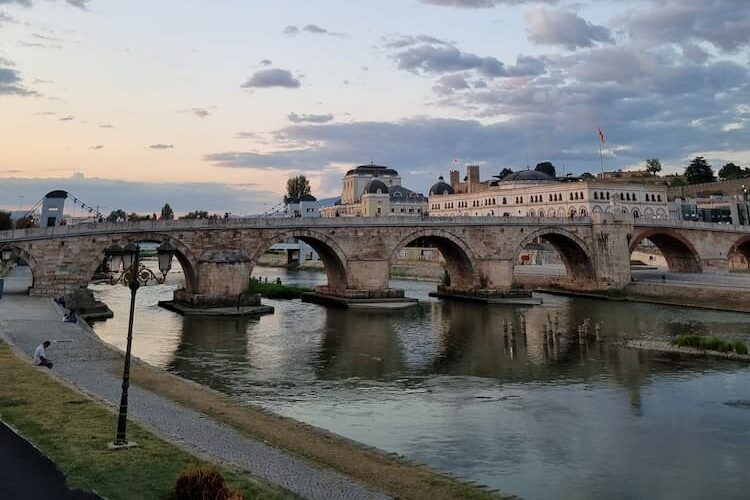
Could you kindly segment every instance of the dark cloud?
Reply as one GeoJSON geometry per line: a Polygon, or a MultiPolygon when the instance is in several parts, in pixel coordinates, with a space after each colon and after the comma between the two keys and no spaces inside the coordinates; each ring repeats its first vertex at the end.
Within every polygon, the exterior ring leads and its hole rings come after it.
{"type": "Polygon", "coordinates": [[[468,89],[471,88],[464,75],[459,74],[451,74],[443,76],[438,79],[432,89],[439,95],[450,95],[457,91],[468,89]]]}
{"type": "Polygon", "coordinates": [[[60,121],[74,121],[75,119],[75,117],[71,115],[70,115],[63,117],[58,120],[60,121]]]}
{"type": "Polygon", "coordinates": [[[263,66],[270,66],[272,63],[272,61],[268,59],[264,59],[260,61],[260,65],[263,66]]]}
{"type": "Polygon", "coordinates": [[[329,34],[329,31],[314,24],[306,24],[302,29],[303,31],[314,34],[329,34]]]}
{"type": "MultiPolygon", "coordinates": [[[[148,213],[157,212],[167,202],[178,214],[200,209],[220,213],[230,211],[235,214],[249,214],[262,212],[264,204],[275,204],[281,200],[281,195],[262,190],[250,184],[236,186],[219,183],[160,182],[154,183],[95,178],[88,178],[80,174],[76,174],[69,177],[35,178],[3,178],[0,182],[0,208],[13,209],[13,205],[9,203],[3,207],[3,202],[18,200],[18,196],[24,196],[25,201],[41,199],[44,194],[52,190],[64,189],[93,207],[99,205],[101,211],[106,213],[119,208],[129,212],[148,213]]],[[[70,206],[66,206],[66,211],[71,210],[70,206]]]]}
{"type": "Polygon", "coordinates": [[[291,72],[284,69],[272,68],[263,70],[256,71],[246,82],[241,85],[242,88],[268,88],[272,87],[299,88],[301,84],[300,80],[292,76],[291,72]]]}
{"type": "Polygon", "coordinates": [[[420,0],[421,3],[431,5],[473,9],[492,8],[498,5],[514,5],[538,1],[546,3],[556,3],[556,0],[420,0]]]}
{"type": "Polygon", "coordinates": [[[525,16],[528,39],[535,43],[542,45],[559,45],[571,50],[583,47],[591,47],[595,42],[608,43],[614,43],[610,30],[605,27],[593,24],[580,17],[575,13],[558,10],[554,10],[543,8],[535,8],[528,10],[525,16]]]}
{"type": "MultiPolygon", "coordinates": [[[[37,92],[30,90],[24,86],[19,72],[11,67],[0,67],[0,96],[7,95],[30,96],[40,96],[37,92]]],[[[5,64],[9,66],[14,66],[11,62],[0,58],[0,64],[5,64]]]]}
{"type": "Polygon", "coordinates": [[[331,121],[335,118],[333,114],[299,114],[292,112],[287,115],[288,120],[294,123],[326,123],[331,121]]]}
{"type": "Polygon", "coordinates": [[[299,28],[295,26],[291,25],[287,26],[282,29],[282,34],[287,35],[295,35],[299,33],[299,28]]]}
{"type": "Polygon", "coordinates": [[[649,8],[635,10],[616,21],[629,33],[631,40],[647,44],[695,42],[700,43],[706,41],[725,51],[737,51],[750,44],[750,2],[745,0],[667,0],[652,3],[649,8]]]}
{"type": "MultiPolygon", "coordinates": [[[[14,4],[21,5],[25,7],[31,7],[33,4],[32,0],[0,0],[0,5],[5,4],[14,4]]],[[[68,4],[81,9],[86,9],[88,4],[90,3],[90,0],[65,0],[68,4]]]]}
{"type": "Polygon", "coordinates": [[[300,28],[294,25],[287,26],[282,30],[282,34],[290,36],[294,36],[301,33],[306,33],[316,35],[341,36],[341,34],[332,32],[315,24],[307,24],[300,28]]]}
{"type": "Polygon", "coordinates": [[[158,144],[153,144],[148,146],[148,148],[152,149],[161,150],[172,149],[175,147],[171,144],[157,143],[158,144]]]}

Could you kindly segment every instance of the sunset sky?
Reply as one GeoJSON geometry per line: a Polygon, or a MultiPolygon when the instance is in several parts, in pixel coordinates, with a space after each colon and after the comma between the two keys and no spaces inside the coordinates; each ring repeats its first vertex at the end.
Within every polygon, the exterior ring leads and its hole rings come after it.
{"type": "Polygon", "coordinates": [[[694,155],[704,155],[716,169],[729,161],[750,167],[750,3],[746,0],[610,1],[436,0],[324,1],[178,0],[0,0],[0,209],[27,208],[51,189],[64,189],[103,210],[154,212],[168,201],[178,213],[196,209],[241,214],[256,213],[279,203],[288,176],[307,174],[318,197],[339,195],[343,171],[355,165],[373,162],[400,170],[408,187],[422,192],[457,164],[480,163],[484,179],[508,166],[516,170],[547,160],[569,173],[599,172],[598,127],[607,135],[604,150],[607,169],[637,167],[650,157],[660,158],[668,171],[681,171],[694,155]]]}

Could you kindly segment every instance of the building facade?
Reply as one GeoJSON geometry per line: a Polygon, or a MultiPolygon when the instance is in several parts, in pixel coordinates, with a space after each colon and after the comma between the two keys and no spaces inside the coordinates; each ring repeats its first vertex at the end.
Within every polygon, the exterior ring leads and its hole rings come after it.
{"type": "Polygon", "coordinates": [[[401,177],[396,170],[384,166],[372,165],[362,165],[348,171],[344,177],[341,198],[332,206],[320,209],[320,216],[325,217],[354,216],[374,217],[383,216],[422,216],[427,211],[427,198],[421,194],[401,186],[401,177]]]}
{"type": "Polygon", "coordinates": [[[454,186],[458,176],[451,171],[451,184],[446,183],[442,178],[429,190],[429,216],[579,217],[585,217],[595,213],[624,212],[636,217],[664,219],[669,218],[666,190],[663,186],[637,184],[611,183],[592,179],[563,182],[542,172],[530,170],[512,173],[499,180],[480,182],[478,167],[470,166],[466,181],[454,186]]]}

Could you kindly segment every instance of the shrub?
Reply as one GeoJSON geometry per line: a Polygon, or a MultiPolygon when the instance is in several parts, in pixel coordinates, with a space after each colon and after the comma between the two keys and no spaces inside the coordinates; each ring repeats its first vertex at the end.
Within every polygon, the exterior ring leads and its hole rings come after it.
{"type": "Polygon", "coordinates": [[[734,345],[734,349],[736,353],[746,355],[748,354],[748,348],[744,343],[740,341],[736,341],[734,345]]]}
{"type": "Polygon", "coordinates": [[[242,500],[245,498],[240,494],[232,492],[226,485],[223,476],[218,472],[212,469],[197,467],[193,467],[186,470],[179,476],[175,485],[175,498],[178,500],[242,500]]]}
{"type": "Polygon", "coordinates": [[[691,347],[708,350],[723,352],[728,352],[734,350],[739,353],[747,354],[747,347],[741,342],[736,342],[733,344],[714,336],[708,337],[697,335],[685,335],[683,336],[679,336],[672,341],[672,344],[683,347],[691,347]],[[738,348],[738,344],[742,346],[738,348]],[[744,348],[744,352],[740,351],[744,348]]]}

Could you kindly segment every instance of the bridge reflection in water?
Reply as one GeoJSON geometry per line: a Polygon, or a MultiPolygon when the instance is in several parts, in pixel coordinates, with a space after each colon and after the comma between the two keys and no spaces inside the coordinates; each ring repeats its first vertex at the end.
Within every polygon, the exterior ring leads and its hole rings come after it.
{"type": "MultiPolygon", "coordinates": [[[[426,296],[434,284],[402,281],[393,284],[425,302],[410,310],[387,314],[328,309],[298,301],[270,301],[277,313],[257,320],[179,318],[153,304],[171,289],[156,287],[139,305],[135,355],[237,398],[432,465],[527,498],[559,498],[561,490],[573,498],[653,497],[657,487],[675,497],[741,497],[750,485],[743,466],[750,460],[750,436],[746,433],[747,411],[722,404],[731,399],[749,399],[750,371],[737,363],[682,359],[616,348],[614,340],[633,337],[666,339],[682,333],[709,333],[750,341],[749,315],[652,305],[545,296],[544,305],[530,308],[429,301],[426,296]],[[588,318],[591,328],[600,323],[603,342],[578,343],[577,327],[588,318]],[[544,330],[556,317],[560,334],[552,343],[544,337],[544,330]],[[504,338],[503,320],[513,324],[513,338],[504,338]]],[[[118,296],[121,288],[98,287],[100,297],[116,311],[115,319],[95,326],[98,334],[115,345],[120,343],[126,300],[118,296]]],[[[259,274],[288,283],[318,284],[326,275],[265,268],[259,274]]]]}

